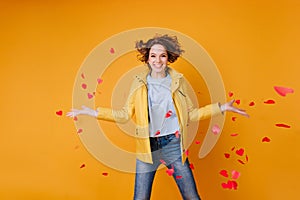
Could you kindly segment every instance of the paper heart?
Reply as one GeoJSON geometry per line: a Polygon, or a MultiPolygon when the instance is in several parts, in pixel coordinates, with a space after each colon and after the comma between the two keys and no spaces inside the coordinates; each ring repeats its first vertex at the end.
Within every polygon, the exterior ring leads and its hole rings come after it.
{"type": "Polygon", "coordinates": [[[166,165],[166,162],[162,159],[160,159],[160,162],[165,165],[166,165]]]}
{"type": "Polygon", "coordinates": [[[225,158],[230,158],[230,154],[228,153],[224,153],[225,158]]]}
{"type": "Polygon", "coordinates": [[[93,94],[89,93],[87,94],[88,98],[89,99],[93,98],[93,94]]]}
{"type": "Polygon", "coordinates": [[[99,83],[100,85],[103,81],[103,79],[99,78],[97,78],[98,85],[99,83]]]}
{"type": "Polygon", "coordinates": [[[194,166],[191,162],[189,166],[190,168],[190,169],[194,170],[194,166]]]}
{"type": "Polygon", "coordinates": [[[196,140],[195,142],[196,144],[200,144],[202,143],[198,140],[196,140]]]}
{"type": "Polygon", "coordinates": [[[288,128],[292,127],[290,126],[289,125],[280,123],[281,124],[275,124],[277,127],[288,128]]]}
{"type": "Polygon", "coordinates": [[[254,106],[255,104],[253,101],[249,103],[249,106],[254,106]]]}
{"type": "Polygon", "coordinates": [[[165,118],[169,118],[172,114],[172,111],[170,110],[166,113],[165,118]]]}
{"type": "Polygon", "coordinates": [[[266,137],[265,136],[262,140],[262,142],[270,142],[271,141],[270,138],[266,137]]]}
{"type": "Polygon", "coordinates": [[[236,150],[236,154],[240,156],[243,156],[244,153],[244,149],[242,148],[238,149],[240,150],[236,150]]]}
{"type": "Polygon", "coordinates": [[[81,86],[84,90],[85,89],[87,88],[87,85],[83,83],[81,86]]]}
{"type": "Polygon", "coordinates": [[[155,135],[159,135],[160,134],[160,130],[156,131],[155,135]]]}
{"type": "Polygon", "coordinates": [[[176,179],[181,179],[183,177],[181,176],[176,176],[176,179]]]}
{"type": "Polygon", "coordinates": [[[240,177],[241,173],[235,170],[232,170],[232,179],[238,179],[240,177]]]}
{"type": "Polygon", "coordinates": [[[175,137],[178,138],[180,137],[180,134],[178,130],[175,132],[175,137]]]}
{"type": "Polygon", "coordinates": [[[228,95],[230,97],[234,96],[233,95],[233,92],[229,92],[228,95]]]}
{"type": "Polygon", "coordinates": [[[240,100],[235,100],[235,103],[239,105],[240,104],[240,100]]]}
{"type": "Polygon", "coordinates": [[[236,121],[236,118],[238,117],[232,117],[232,119],[231,117],[232,121],[236,121]]]}
{"type": "Polygon", "coordinates": [[[275,104],[275,101],[270,99],[271,100],[267,100],[263,102],[266,104],[275,104]]]}
{"type": "Polygon", "coordinates": [[[227,183],[223,183],[221,184],[223,189],[232,189],[236,190],[238,185],[237,186],[237,182],[235,181],[228,180],[227,183]]]}
{"type": "Polygon", "coordinates": [[[274,86],[275,91],[280,95],[283,96],[285,96],[289,93],[294,93],[294,90],[291,88],[276,86],[274,86]]]}
{"type": "Polygon", "coordinates": [[[238,136],[238,133],[233,133],[229,135],[233,137],[238,136]]]}
{"type": "Polygon", "coordinates": [[[218,125],[214,125],[212,128],[212,132],[216,135],[219,134],[220,130],[219,126],[218,125]]]}
{"type": "Polygon", "coordinates": [[[83,131],[83,129],[79,128],[77,131],[77,133],[82,133],[83,131]]]}
{"type": "Polygon", "coordinates": [[[172,176],[174,173],[174,168],[173,165],[171,169],[167,169],[166,172],[169,176],[172,176]]]}
{"type": "Polygon", "coordinates": [[[221,175],[225,177],[228,177],[229,176],[227,170],[222,170],[218,173],[221,175]]]}
{"type": "Polygon", "coordinates": [[[102,175],[104,176],[108,176],[108,173],[107,172],[103,172],[102,175]]]}
{"type": "Polygon", "coordinates": [[[115,52],[114,48],[110,48],[110,50],[109,50],[111,54],[114,54],[115,52]]]}
{"type": "Polygon", "coordinates": [[[85,76],[83,72],[81,75],[82,80],[83,79],[85,79],[85,76]]]}
{"type": "Polygon", "coordinates": [[[189,150],[187,150],[189,149],[185,150],[185,155],[188,156],[189,154],[189,150]]]}
{"type": "Polygon", "coordinates": [[[79,167],[82,168],[86,167],[85,166],[85,164],[83,164],[79,167]]]}
{"type": "Polygon", "coordinates": [[[62,110],[58,110],[60,111],[56,111],[56,115],[61,116],[62,116],[63,112],[62,110]]]}
{"type": "Polygon", "coordinates": [[[245,162],[239,159],[237,161],[242,164],[245,164],[245,162]]]}

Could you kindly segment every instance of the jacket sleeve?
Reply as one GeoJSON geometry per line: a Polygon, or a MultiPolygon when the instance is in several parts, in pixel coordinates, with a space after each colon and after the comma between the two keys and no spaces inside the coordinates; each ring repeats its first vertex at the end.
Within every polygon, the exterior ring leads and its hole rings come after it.
{"type": "Polygon", "coordinates": [[[222,114],[220,107],[220,103],[216,103],[207,105],[199,108],[195,108],[188,94],[187,89],[187,84],[185,80],[183,80],[182,83],[182,87],[186,96],[186,102],[189,118],[192,121],[196,121],[210,118],[210,117],[215,115],[222,114]]]}
{"type": "Polygon", "coordinates": [[[135,108],[134,104],[135,98],[136,88],[135,83],[132,83],[128,98],[127,99],[125,104],[122,109],[117,110],[115,109],[107,108],[103,107],[99,107],[97,108],[98,114],[97,119],[100,120],[112,121],[114,122],[125,123],[129,120],[131,119],[135,112],[135,108]]]}

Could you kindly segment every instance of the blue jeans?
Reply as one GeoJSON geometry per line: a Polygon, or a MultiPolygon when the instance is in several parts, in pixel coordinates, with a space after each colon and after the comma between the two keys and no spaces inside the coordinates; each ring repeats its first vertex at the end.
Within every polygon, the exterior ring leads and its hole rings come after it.
{"type": "Polygon", "coordinates": [[[168,169],[174,169],[173,177],[177,185],[184,200],[200,200],[197,190],[195,182],[190,166],[188,158],[183,165],[182,161],[180,145],[180,138],[176,138],[174,133],[169,135],[155,138],[150,138],[151,149],[152,153],[153,164],[143,162],[137,159],[136,162],[136,174],[135,179],[134,200],[148,200],[150,199],[153,181],[156,171],[159,165],[164,161],[168,169]]]}

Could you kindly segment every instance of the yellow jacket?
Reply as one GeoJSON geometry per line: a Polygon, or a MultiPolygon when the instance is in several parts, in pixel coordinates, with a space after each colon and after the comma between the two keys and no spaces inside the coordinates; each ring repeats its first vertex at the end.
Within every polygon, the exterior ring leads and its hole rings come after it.
{"type": "MultiPolygon", "coordinates": [[[[118,122],[123,124],[135,116],[136,132],[136,150],[137,158],[148,163],[152,163],[151,149],[150,146],[148,122],[148,105],[147,88],[146,77],[150,70],[147,70],[137,75],[136,75],[132,84],[128,98],[124,107],[119,110],[114,110],[110,108],[97,107],[98,113],[97,119],[118,122]]],[[[170,68],[169,73],[172,79],[171,88],[172,96],[177,116],[179,121],[181,137],[181,151],[184,152],[187,147],[187,128],[189,121],[195,121],[205,119],[217,114],[221,113],[220,107],[218,103],[199,108],[194,108],[191,100],[187,94],[187,84],[183,77],[183,75],[170,68]]],[[[185,154],[183,154],[182,161],[185,161],[185,154]]]]}

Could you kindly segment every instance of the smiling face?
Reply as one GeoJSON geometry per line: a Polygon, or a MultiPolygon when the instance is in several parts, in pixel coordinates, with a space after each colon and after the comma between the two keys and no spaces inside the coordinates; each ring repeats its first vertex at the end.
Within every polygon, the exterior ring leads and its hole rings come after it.
{"type": "Polygon", "coordinates": [[[149,52],[149,55],[148,62],[151,68],[151,73],[150,75],[154,78],[162,78],[166,76],[166,74],[165,70],[167,66],[168,59],[168,55],[166,50],[165,47],[159,44],[156,44],[152,46],[149,52]]]}

